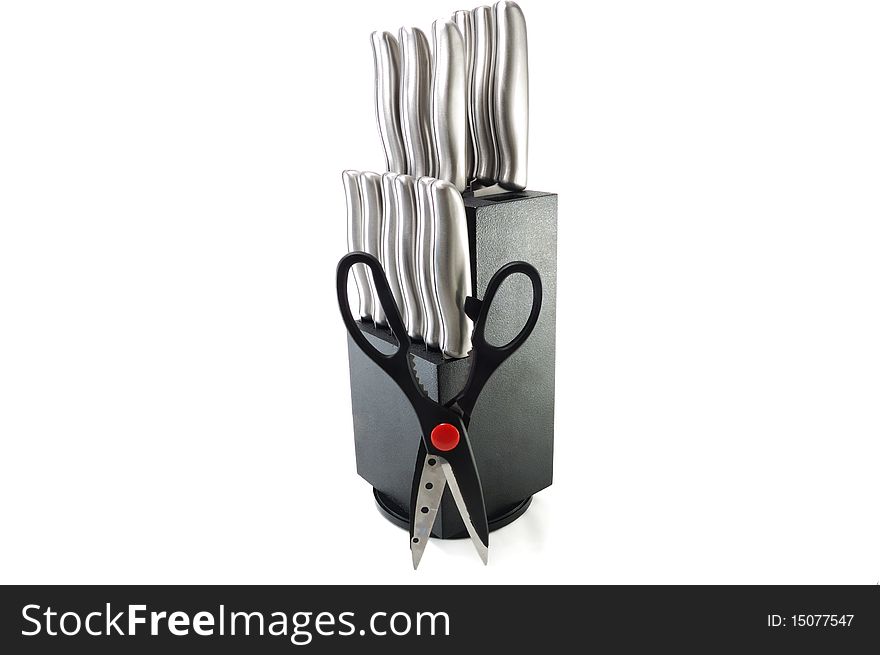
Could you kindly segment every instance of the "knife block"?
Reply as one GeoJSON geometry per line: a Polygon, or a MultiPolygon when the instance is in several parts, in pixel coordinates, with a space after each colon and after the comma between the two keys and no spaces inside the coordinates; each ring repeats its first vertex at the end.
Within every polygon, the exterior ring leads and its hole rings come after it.
{"type": "MultiPolygon", "coordinates": [[[[471,263],[472,295],[482,298],[493,274],[505,263],[519,259],[533,265],[541,273],[543,300],[539,320],[526,342],[499,368],[485,386],[473,411],[468,433],[482,484],[490,530],[502,527],[525,513],[533,494],[551,485],[554,429],[555,329],[557,217],[557,195],[549,193],[527,191],[479,197],[465,197],[471,263]]],[[[393,522],[407,528],[416,455],[421,433],[415,413],[396,384],[347,337],[357,472],[372,485],[379,510],[393,522]]],[[[525,276],[513,276],[503,284],[495,298],[485,332],[489,343],[500,345],[512,339],[524,323],[531,305],[531,287],[525,276]]],[[[427,394],[443,404],[459,393],[468,375],[469,358],[446,359],[437,351],[416,343],[413,348],[416,372],[427,394]]],[[[437,538],[455,538],[468,536],[448,488],[444,493],[432,534],[437,538]]],[[[387,330],[362,322],[359,327],[373,346],[386,353],[395,350],[393,335],[387,330]]]]}

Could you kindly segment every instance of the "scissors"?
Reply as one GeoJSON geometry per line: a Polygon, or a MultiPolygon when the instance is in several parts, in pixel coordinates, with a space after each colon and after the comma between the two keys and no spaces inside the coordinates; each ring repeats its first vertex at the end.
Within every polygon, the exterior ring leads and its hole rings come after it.
{"type": "Polygon", "coordinates": [[[505,264],[491,278],[482,301],[468,296],[463,309],[474,322],[470,368],[467,380],[461,391],[449,402],[441,404],[426,396],[415,374],[410,340],[393,297],[382,266],[377,258],[365,252],[353,252],[344,256],[338,264],[336,281],[339,309],[350,336],[365,354],[391,377],[405,395],[417,415],[422,432],[417,454],[410,506],[410,545],[413,567],[417,569],[431,533],[444,491],[448,487],[467,531],[484,564],[488,561],[488,521],[480,478],[467,432],[473,409],[484,386],[499,366],[526,341],[538,320],[542,302],[542,286],[538,271],[529,263],[518,261],[505,264]],[[398,346],[394,353],[384,354],[370,344],[359,328],[350,310],[347,287],[349,271],[355,264],[364,264],[371,270],[375,288],[398,346]],[[532,305],[528,318],[518,334],[505,345],[497,346],[488,343],[485,337],[486,322],[493,299],[504,280],[518,272],[527,276],[532,285],[532,305]]]}

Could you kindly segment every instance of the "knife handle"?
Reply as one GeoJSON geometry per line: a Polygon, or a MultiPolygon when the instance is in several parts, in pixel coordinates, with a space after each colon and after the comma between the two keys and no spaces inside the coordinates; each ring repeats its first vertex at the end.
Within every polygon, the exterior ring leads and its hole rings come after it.
{"type": "Polygon", "coordinates": [[[471,118],[472,94],[472,85],[474,50],[471,11],[465,10],[455,11],[452,18],[463,38],[465,61],[465,178],[468,185],[475,177],[475,160],[474,137],[471,118]]]}
{"type": "Polygon", "coordinates": [[[434,259],[435,245],[435,216],[431,191],[432,179],[422,177],[416,183],[416,193],[418,217],[418,229],[416,255],[418,284],[424,310],[424,341],[428,347],[439,348],[441,328],[434,259]]]}
{"type": "Polygon", "coordinates": [[[466,214],[461,194],[451,183],[438,179],[431,186],[434,214],[434,277],[436,288],[440,321],[440,347],[445,357],[456,358],[465,357],[471,349],[471,339],[472,323],[464,311],[465,301],[471,291],[471,269],[466,214]]]}
{"type": "Polygon", "coordinates": [[[528,138],[528,121],[529,117],[528,98],[528,60],[526,23],[520,7],[514,2],[503,0],[495,5],[496,44],[493,100],[495,133],[498,147],[497,181],[503,188],[516,191],[525,189],[527,176],[528,138]]]}
{"type": "Polygon", "coordinates": [[[470,81],[471,93],[469,110],[474,142],[475,168],[474,172],[476,180],[486,186],[494,184],[496,180],[497,150],[494,126],[493,93],[493,85],[495,58],[495,29],[494,14],[491,7],[484,6],[474,9],[471,16],[473,43],[473,61],[470,81]]]}
{"type": "Polygon", "coordinates": [[[374,59],[376,119],[385,154],[387,171],[405,173],[407,169],[406,157],[401,130],[399,107],[400,87],[399,73],[400,61],[399,45],[393,35],[388,32],[372,32],[371,39],[374,59]]]}
{"type": "MultiPolygon", "coordinates": [[[[360,174],[359,183],[364,221],[364,246],[363,251],[372,255],[381,262],[383,258],[382,249],[382,232],[383,210],[381,176],[373,172],[364,172],[360,174]]],[[[373,280],[372,289],[373,319],[377,325],[386,326],[387,322],[384,309],[377,294],[375,280],[373,280]]]]}
{"type": "Polygon", "coordinates": [[[400,88],[400,112],[401,128],[409,175],[417,177],[434,175],[435,163],[433,136],[431,126],[431,57],[427,38],[423,32],[417,28],[400,27],[399,34],[401,81],[400,88]]]}
{"type": "Polygon", "coordinates": [[[437,162],[436,177],[451,182],[462,192],[466,186],[466,67],[463,37],[452,21],[443,19],[433,22],[434,58],[433,65],[432,116],[437,162]]]}
{"type": "Polygon", "coordinates": [[[403,300],[402,306],[407,333],[411,338],[420,340],[424,339],[424,330],[425,314],[420,287],[417,262],[417,251],[419,242],[418,213],[416,193],[416,183],[413,177],[400,175],[394,179],[395,204],[397,211],[397,259],[396,264],[403,300]]]}
{"type": "MultiPolygon", "coordinates": [[[[347,207],[347,243],[349,252],[364,251],[364,219],[359,186],[359,171],[345,170],[342,175],[347,207]]],[[[353,266],[353,273],[358,296],[358,315],[361,320],[372,320],[373,312],[373,296],[372,281],[365,266],[358,264],[353,266]]]]}
{"type": "MultiPolygon", "coordinates": [[[[399,213],[396,200],[395,187],[396,173],[385,173],[382,177],[383,216],[381,230],[381,257],[380,262],[385,272],[391,293],[396,305],[401,311],[404,306],[404,302],[401,281],[398,274],[397,263],[399,256],[397,247],[399,223],[398,219],[399,213]]],[[[386,311],[386,320],[388,312],[386,311]]]]}

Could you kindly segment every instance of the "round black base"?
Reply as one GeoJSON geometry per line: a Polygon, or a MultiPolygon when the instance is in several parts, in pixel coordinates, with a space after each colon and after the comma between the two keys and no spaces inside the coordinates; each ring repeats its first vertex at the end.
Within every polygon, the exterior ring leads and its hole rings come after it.
{"type": "MultiPolygon", "coordinates": [[[[374,488],[373,493],[379,511],[392,523],[404,529],[409,529],[409,517],[402,512],[393,502],[374,488]]],[[[509,524],[525,513],[533,499],[531,495],[500,515],[489,518],[488,525],[490,532],[496,530],[509,524]]],[[[467,531],[462,533],[440,538],[456,539],[468,537],[467,531]]]]}

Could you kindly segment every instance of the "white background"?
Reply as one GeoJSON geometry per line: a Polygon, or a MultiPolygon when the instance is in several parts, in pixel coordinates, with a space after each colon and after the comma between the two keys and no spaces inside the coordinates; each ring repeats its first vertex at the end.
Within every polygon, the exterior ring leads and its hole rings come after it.
{"type": "Polygon", "coordinates": [[[529,25],[531,88],[530,188],[559,192],[559,290],[555,480],[520,521],[492,535],[490,565],[484,568],[468,542],[431,543],[418,572],[411,571],[406,535],[375,511],[369,485],[355,473],[344,330],[335,306],[332,274],[346,246],[342,169],[381,169],[383,158],[372,109],[370,30],[429,25],[461,5],[372,0],[357,2],[3,2],[0,23],[0,581],[123,583],[516,583],[876,583],[880,578],[880,251],[880,9],[872,2],[521,2],[529,25]]]}

